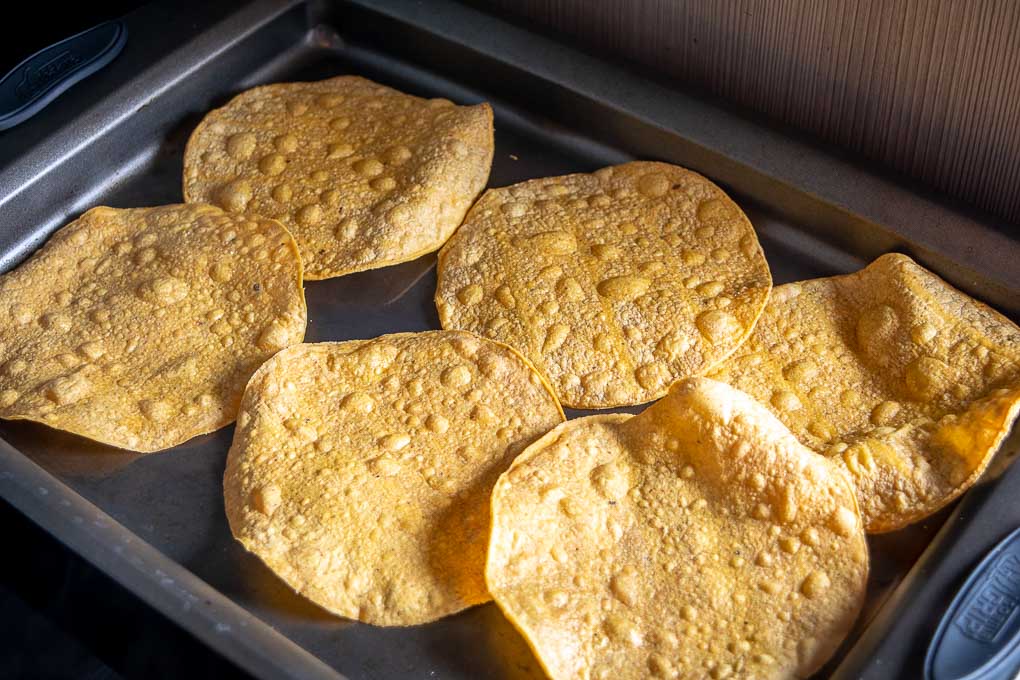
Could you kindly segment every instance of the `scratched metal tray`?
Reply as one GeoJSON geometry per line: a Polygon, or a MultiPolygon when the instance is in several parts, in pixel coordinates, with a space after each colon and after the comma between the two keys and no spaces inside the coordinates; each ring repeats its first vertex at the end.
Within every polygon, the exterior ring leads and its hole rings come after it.
{"type": "MultiPolygon", "coordinates": [[[[490,185],[500,186],[535,177],[585,171],[635,158],[667,160],[696,169],[723,185],[749,214],[764,246],[776,283],[855,270],[882,252],[900,249],[1015,319],[1020,311],[1020,247],[1007,226],[944,203],[901,181],[742,114],[646,79],[457,3],[351,0],[337,3],[257,2],[227,10],[216,3],[157,3],[129,16],[129,46],[110,68],[71,90],[39,117],[0,137],[0,271],[16,266],[55,229],[96,203],[124,207],[179,202],[183,144],[203,113],[254,84],[357,73],[412,93],[467,102],[490,101],[496,109],[496,152],[490,185]]],[[[254,676],[298,678],[540,678],[540,670],[521,639],[490,603],[427,626],[386,630],[335,618],[295,595],[230,536],[223,510],[221,480],[232,427],[162,453],[140,457],[27,423],[1,422],[0,429],[0,496],[157,610],[254,676]]],[[[951,508],[910,529],[870,539],[873,565],[868,602],[852,636],[820,676],[850,678],[919,677],[924,649],[941,612],[965,574],[996,541],[1020,524],[1020,467],[1005,468],[1019,446],[1014,435],[980,484],[951,508]]],[[[307,285],[310,341],[368,338],[391,331],[436,328],[434,255],[403,265],[307,285]]]]}

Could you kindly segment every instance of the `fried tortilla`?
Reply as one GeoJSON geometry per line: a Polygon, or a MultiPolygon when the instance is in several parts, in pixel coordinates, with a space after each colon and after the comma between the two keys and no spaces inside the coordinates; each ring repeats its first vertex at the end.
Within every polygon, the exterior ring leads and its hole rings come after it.
{"type": "Polygon", "coordinates": [[[371,340],[301,345],[280,352],[257,372],[246,390],[224,480],[227,513],[233,533],[293,589],[334,614],[378,625],[393,626],[423,624],[490,599],[483,577],[489,526],[489,499],[493,484],[521,449],[564,418],[551,389],[519,354],[506,346],[460,331],[392,334],[371,340]]]}
{"type": "Polygon", "coordinates": [[[808,450],[765,408],[741,392],[709,379],[693,378],[676,384],[666,397],[638,415],[600,415],[567,421],[527,448],[495,485],[492,502],[493,524],[486,570],[488,586],[498,605],[524,635],[551,678],[775,678],[808,677],[831,656],[850,629],[864,600],[868,569],[866,537],[849,480],[840,466],[808,450]]]}
{"type": "Polygon", "coordinates": [[[300,258],[293,238],[277,221],[233,216],[213,206],[191,204],[132,209],[95,208],[56,232],[44,246],[17,269],[0,277],[0,411],[1,418],[33,420],[113,446],[140,452],[160,451],[233,422],[245,384],[258,366],[280,349],[303,340],[306,321],[300,258]]]}
{"type": "Polygon", "coordinates": [[[753,229],[741,210],[716,186],[696,173],[666,163],[634,162],[586,174],[540,179],[486,192],[440,254],[436,302],[442,327],[466,329],[509,344],[527,356],[550,380],[563,404],[577,408],[602,408],[643,403],[661,397],[675,380],[705,372],[732,353],[748,337],[772,287],[769,269],[753,229]]]}
{"type": "Polygon", "coordinates": [[[265,85],[244,92],[204,118],[189,139],[184,160],[184,200],[214,203],[232,212],[279,219],[297,238],[307,279],[323,279],[404,262],[439,249],[455,230],[486,183],[494,150],[492,112],[490,105],[456,106],[444,99],[427,100],[411,96],[358,77],[344,76],[321,81],[265,85]]]}
{"type": "Polygon", "coordinates": [[[904,255],[889,253],[855,274],[793,283],[777,287],[750,340],[710,376],[744,390],[768,406],[805,445],[841,463],[851,473],[869,533],[891,531],[917,521],[939,510],[974,484],[1009,431],[1020,409],[1020,328],[990,308],[955,289],[904,255]]]}

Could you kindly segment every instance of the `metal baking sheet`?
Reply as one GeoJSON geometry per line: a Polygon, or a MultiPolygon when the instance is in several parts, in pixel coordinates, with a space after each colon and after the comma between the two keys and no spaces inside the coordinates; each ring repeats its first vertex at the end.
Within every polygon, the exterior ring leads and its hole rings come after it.
{"type": "MultiPolygon", "coordinates": [[[[496,152],[490,186],[500,186],[535,177],[585,171],[635,158],[662,159],[696,169],[723,185],[747,212],[761,237],[776,283],[852,271],[889,249],[907,252],[954,283],[1015,318],[1020,311],[1020,248],[1008,225],[996,224],[794,135],[598,60],[458,3],[353,0],[331,3],[265,1],[226,11],[216,3],[157,3],[128,17],[132,40],[114,66],[68,93],[41,115],[0,139],[0,216],[0,270],[16,266],[57,228],[93,205],[142,206],[179,201],[183,144],[203,113],[255,84],[357,73],[414,94],[446,97],[462,103],[490,101],[496,109],[496,152]]],[[[241,667],[261,678],[529,678],[542,676],[525,644],[491,603],[426,626],[385,630],[333,617],[296,595],[230,537],[223,509],[221,480],[232,427],[193,440],[168,452],[143,456],[119,451],[29,423],[0,422],[0,495],[11,504],[155,608],[241,667]]],[[[853,634],[819,677],[918,677],[925,645],[954,589],[988,548],[1020,523],[1020,468],[1006,469],[1019,444],[1013,436],[981,483],[957,504],[907,530],[871,538],[872,568],[868,602],[853,634]]],[[[402,265],[306,285],[309,314],[307,341],[338,340],[439,327],[434,306],[435,256],[402,265]]]]}

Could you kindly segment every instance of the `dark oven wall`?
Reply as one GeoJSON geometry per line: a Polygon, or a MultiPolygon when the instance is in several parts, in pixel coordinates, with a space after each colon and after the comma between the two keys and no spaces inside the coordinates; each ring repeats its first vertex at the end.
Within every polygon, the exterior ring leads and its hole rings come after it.
{"type": "Polygon", "coordinates": [[[597,0],[470,0],[474,6],[493,9],[568,37],[589,50],[618,55],[673,79],[817,136],[918,180],[941,193],[1009,221],[1008,231],[1020,233],[1020,86],[1020,3],[995,1],[966,3],[943,0],[777,0],[765,3],[752,0],[597,0]]]}

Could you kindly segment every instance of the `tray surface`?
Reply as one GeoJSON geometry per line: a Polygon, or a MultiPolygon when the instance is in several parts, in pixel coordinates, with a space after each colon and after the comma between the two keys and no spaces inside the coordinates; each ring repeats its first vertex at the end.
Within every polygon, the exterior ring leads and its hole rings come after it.
{"type": "MultiPolygon", "coordinates": [[[[190,603],[226,612],[216,594],[198,597],[190,573],[255,617],[239,617],[239,629],[221,616],[200,636],[259,676],[329,677],[330,671],[312,656],[349,678],[494,677],[517,678],[543,677],[527,646],[491,603],[429,625],[399,629],[376,628],[331,616],[295,594],[231,537],[223,510],[222,476],[233,427],[197,438],[170,451],[143,456],[113,449],[31,423],[0,421],[0,438],[100,510],[92,521],[105,522],[105,514],[134,534],[121,533],[120,556],[133,541],[149,545],[181,568],[179,575],[161,577],[164,588],[181,587],[170,607],[190,603]],[[237,650],[258,647],[253,628],[275,641],[261,620],[309,654],[283,644],[291,663],[258,663],[237,650]],[[216,635],[241,644],[219,646],[216,635]]],[[[165,97],[164,120],[152,123],[159,132],[141,139],[129,137],[130,130],[113,131],[113,142],[134,144],[132,159],[97,162],[80,186],[53,213],[39,214],[29,229],[4,223],[4,270],[26,255],[45,235],[92,205],[144,206],[181,201],[180,180],[184,143],[203,113],[245,88],[268,82],[320,79],[343,74],[358,74],[419,96],[444,96],[460,103],[491,101],[496,111],[496,150],[489,186],[503,186],[530,178],[588,171],[636,157],[626,134],[591,139],[572,130],[572,112],[561,103],[502,89],[497,79],[479,91],[442,77],[443,59],[431,64],[412,63],[382,51],[361,28],[348,42],[342,19],[324,18],[331,25],[310,27],[303,8],[263,10],[263,22],[220,59],[205,64],[165,97]]],[[[434,304],[435,254],[397,266],[306,284],[309,321],[306,342],[368,338],[391,332],[439,328],[434,304]]],[[[828,245],[812,224],[792,218],[757,192],[753,198],[724,180],[723,185],[755,224],[776,284],[851,271],[864,265],[873,253],[828,245]]],[[[951,507],[926,521],[895,534],[871,537],[872,573],[868,602],[856,629],[834,661],[820,675],[829,676],[953,511],[951,507]]],[[[0,454],[0,482],[16,476],[4,466],[18,454],[4,448],[0,454]]],[[[0,483],[0,492],[19,506],[29,491],[16,494],[0,483]]],[[[70,167],[64,175],[81,183],[83,175],[70,167]]],[[[158,553],[146,553],[147,564],[161,565],[158,553]]],[[[586,412],[567,410],[572,418],[586,412]]]]}

